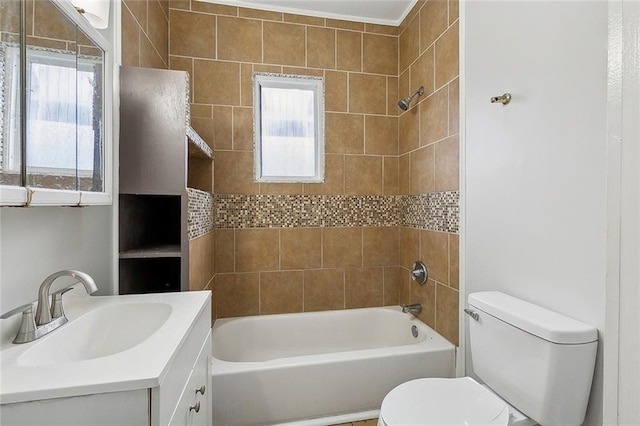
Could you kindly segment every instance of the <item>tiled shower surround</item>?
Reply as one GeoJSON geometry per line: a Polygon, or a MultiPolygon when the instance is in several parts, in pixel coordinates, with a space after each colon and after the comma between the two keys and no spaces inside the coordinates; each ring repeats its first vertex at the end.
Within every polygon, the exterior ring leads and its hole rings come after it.
{"type": "Polygon", "coordinates": [[[192,82],[192,125],[214,150],[214,294],[216,317],[350,308],[420,302],[425,307],[419,317],[454,343],[458,341],[458,15],[456,0],[420,0],[399,27],[394,27],[255,10],[192,0],[147,1],[123,0],[123,60],[130,65],[166,67],[188,71],[192,82]],[[266,72],[321,76],[325,79],[325,182],[321,184],[261,184],[253,181],[252,100],[252,72],[266,72]],[[428,263],[431,279],[422,287],[409,280],[409,268],[419,258],[428,263]],[[397,101],[423,85],[426,92],[405,113],[397,107],[397,101]],[[163,16],[169,19],[167,40],[159,39],[163,16]]]}

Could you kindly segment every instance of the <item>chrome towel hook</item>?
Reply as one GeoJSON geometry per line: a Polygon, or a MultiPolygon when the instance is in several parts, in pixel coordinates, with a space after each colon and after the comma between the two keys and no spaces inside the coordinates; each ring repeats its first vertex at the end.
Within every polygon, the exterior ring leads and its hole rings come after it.
{"type": "Polygon", "coordinates": [[[500,96],[492,97],[490,100],[491,103],[499,103],[503,105],[503,106],[508,104],[512,101],[511,100],[512,97],[510,93],[506,93],[500,96]]]}

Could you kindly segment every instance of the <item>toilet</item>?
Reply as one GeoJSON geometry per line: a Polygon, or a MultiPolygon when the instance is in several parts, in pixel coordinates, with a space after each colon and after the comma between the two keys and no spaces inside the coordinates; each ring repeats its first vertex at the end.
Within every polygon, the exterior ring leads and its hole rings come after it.
{"type": "Polygon", "coordinates": [[[417,379],[400,384],[386,395],[381,405],[378,426],[463,425],[496,425],[529,426],[537,423],[546,426],[561,426],[581,425],[584,420],[592,382],[597,348],[597,329],[588,325],[552,311],[497,291],[471,293],[468,298],[469,331],[471,358],[474,373],[484,384],[470,377],[417,379]]]}

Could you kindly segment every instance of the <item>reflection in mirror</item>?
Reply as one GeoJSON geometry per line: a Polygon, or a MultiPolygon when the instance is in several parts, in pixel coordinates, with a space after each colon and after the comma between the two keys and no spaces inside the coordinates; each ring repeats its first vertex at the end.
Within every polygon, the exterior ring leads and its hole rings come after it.
{"type": "Polygon", "coordinates": [[[26,85],[26,133],[27,147],[26,152],[27,186],[73,190],[77,189],[76,180],[76,143],[77,107],[76,66],[77,32],[76,25],[68,20],[64,14],[46,0],[33,3],[34,26],[29,25],[30,15],[27,20],[26,85]]]}
{"type": "MultiPolygon", "coordinates": [[[[26,110],[25,118],[26,142],[25,158],[27,186],[63,190],[79,190],[99,192],[103,190],[103,95],[102,70],[104,59],[104,52],[79,30],[77,26],[50,1],[36,1],[28,4],[26,21],[27,43],[24,65],[26,89],[24,99],[26,110]]],[[[19,67],[11,68],[4,67],[1,71],[3,80],[18,83],[6,88],[11,97],[1,105],[3,115],[19,116],[20,86],[19,67]]],[[[3,131],[3,153],[20,152],[19,123],[17,132],[3,131]]],[[[5,63],[19,63],[19,47],[7,46],[4,53],[5,63]]],[[[2,167],[3,175],[20,173],[19,161],[15,164],[8,162],[2,167]]]]}
{"type": "Polygon", "coordinates": [[[78,165],[78,189],[82,191],[91,191],[98,192],[103,190],[103,178],[104,174],[103,155],[103,73],[102,69],[103,59],[103,52],[95,43],[78,31],[77,81],[78,99],[77,117],[78,121],[77,145],[78,165]]]}
{"type": "Polygon", "coordinates": [[[1,1],[0,6],[0,113],[2,119],[0,123],[0,184],[17,186],[22,185],[21,178],[21,171],[20,110],[20,1],[1,1]]]}

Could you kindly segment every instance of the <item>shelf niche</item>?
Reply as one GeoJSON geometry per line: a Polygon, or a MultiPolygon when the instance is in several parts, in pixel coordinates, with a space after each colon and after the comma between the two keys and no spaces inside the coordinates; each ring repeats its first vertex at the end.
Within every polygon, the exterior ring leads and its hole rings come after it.
{"type": "Polygon", "coordinates": [[[189,198],[188,187],[211,194],[213,187],[213,156],[211,148],[190,125],[189,78],[187,72],[133,67],[120,67],[120,180],[119,211],[119,286],[121,294],[173,291],[185,291],[189,289],[190,229],[205,229],[205,234],[211,227],[199,223],[189,223],[189,198]]]}

